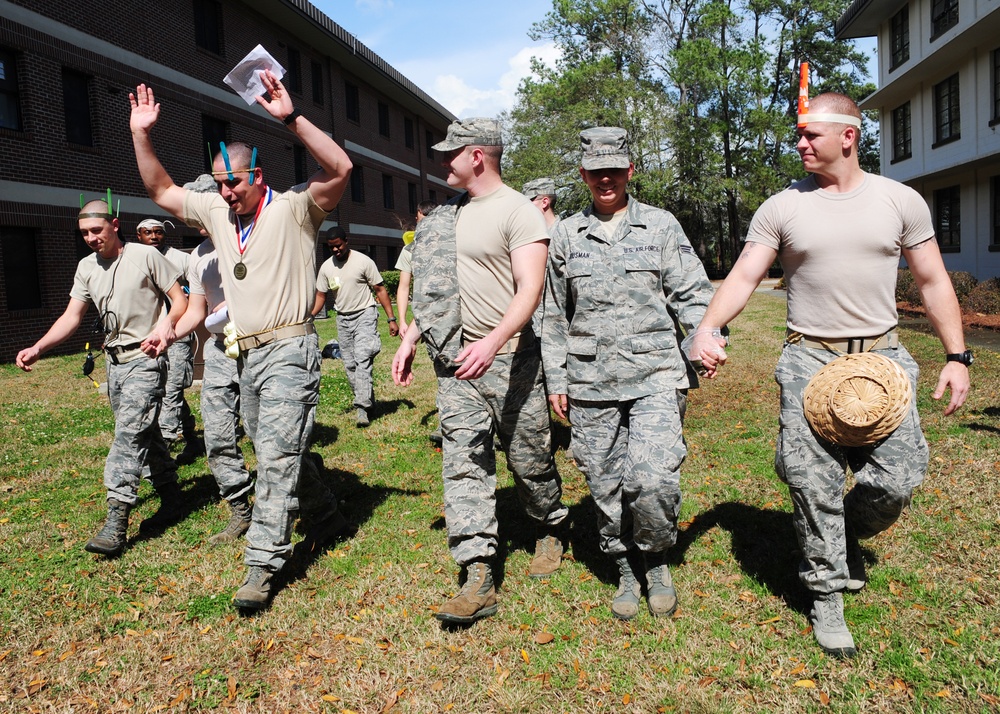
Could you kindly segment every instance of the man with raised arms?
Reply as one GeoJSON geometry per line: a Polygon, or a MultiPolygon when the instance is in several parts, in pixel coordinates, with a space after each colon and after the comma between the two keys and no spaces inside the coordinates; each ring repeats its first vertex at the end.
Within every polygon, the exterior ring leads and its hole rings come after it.
{"type": "MultiPolygon", "coordinates": [[[[130,98],[132,108],[130,123],[139,170],[150,198],[165,210],[197,228],[205,228],[213,238],[230,316],[238,336],[240,384],[244,421],[254,443],[258,462],[256,495],[245,555],[248,573],[233,601],[236,607],[251,610],[265,609],[271,599],[274,576],[290,557],[292,522],[299,508],[299,476],[313,426],[320,382],[320,354],[310,311],[315,297],[315,247],[320,225],[344,194],[353,164],[340,146],[296,110],[285,87],[267,70],[261,74],[267,94],[256,99],[271,116],[283,122],[319,164],[320,170],[307,181],[280,195],[266,186],[256,149],[242,142],[222,147],[213,164],[213,174],[219,187],[217,195],[201,194],[176,186],[157,158],[150,135],[161,113],[151,88],[140,84],[130,98]]],[[[328,515],[343,520],[337,510],[328,515]]]]}

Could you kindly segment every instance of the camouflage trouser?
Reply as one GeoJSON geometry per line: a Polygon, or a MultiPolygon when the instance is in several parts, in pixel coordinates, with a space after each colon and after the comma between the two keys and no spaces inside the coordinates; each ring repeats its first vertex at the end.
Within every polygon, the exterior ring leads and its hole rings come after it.
{"type": "Polygon", "coordinates": [[[494,434],[499,439],[514,479],[519,497],[529,517],[542,524],[555,525],[567,518],[568,510],[561,502],[561,480],[552,457],[548,407],[541,372],[540,354],[536,345],[512,354],[498,355],[485,375],[474,381],[456,380],[449,371],[437,364],[438,382],[437,403],[442,432],[444,498],[449,547],[456,562],[463,565],[475,560],[490,558],[495,554],[498,541],[498,524],[496,516],[496,460],[494,448],[494,434]]]}
{"type": "Polygon", "coordinates": [[[193,358],[193,338],[176,342],[169,347],[167,353],[168,366],[165,389],[159,419],[160,429],[164,439],[171,441],[190,437],[195,432],[195,420],[184,397],[184,390],[192,386],[194,373],[193,358]]]}
{"type": "Polygon", "coordinates": [[[374,400],[372,374],[375,357],[381,352],[381,340],[378,331],[378,310],[374,306],[348,314],[337,314],[338,341],[348,380],[354,393],[354,406],[367,409],[371,407],[374,400]]]}
{"type": "Polygon", "coordinates": [[[675,544],[677,537],[677,521],[681,506],[680,467],[686,456],[680,408],[681,392],[672,390],[632,400],[599,402],[570,400],[570,415],[574,458],[585,475],[597,508],[601,550],[614,556],[624,553],[636,545],[642,552],[662,552],[675,544]]]}
{"type": "Polygon", "coordinates": [[[222,497],[228,501],[245,497],[253,488],[251,477],[245,466],[242,452],[238,445],[237,431],[240,405],[240,386],[236,360],[226,356],[222,337],[206,341],[203,352],[204,370],[201,393],[201,409],[208,464],[218,485],[222,497]]]}
{"type": "Polygon", "coordinates": [[[299,508],[299,485],[303,456],[306,452],[314,422],[320,382],[320,355],[316,334],[275,341],[243,353],[238,361],[240,376],[241,406],[245,427],[254,443],[258,463],[255,500],[251,525],[246,537],[245,563],[249,566],[260,566],[272,571],[278,571],[290,557],[292,525],[299,508]]]}
{"type": "Polygon", "coordinates": [[[876,351],[898,362],[909,376],[914,402],[902,425],[883,441],[868,447],[840,447],[818,438],[809,426],[804,413],[802,397],[805,388],[814,373],[839,355],[828,351],[786,344],[775,372],[775,378],[781,388],[780,428],[777,442],[775,468],[780,478],[788,484],[794,510],[793,521],[803,558],[800,568],[800,578],[808,590],[825,593],[844,589],[847,578],[845,525],[858,538],[869,538],[891,526],[909,503],[913,490],[923,481],[928,462],[928,447],[921,432],[916,403],[917,364],[903,347],[876,351]],[[857,485],[844,497],[846,468],[853,473],[857,485]]]}
{"type": "Polygon", "coordinates": [[[157,422],[166,374],[166,359],[161,356],[155,360],[142,356],[127,363],[116,365],[107,360],[108,395],[115,418],[115,436],[105,464],[104,483],[108,497],[134,505],[144,465],[148,464],[150,473],[149,477],[155,489],[177,480],[176,466],[163,439],[157,422]]]}

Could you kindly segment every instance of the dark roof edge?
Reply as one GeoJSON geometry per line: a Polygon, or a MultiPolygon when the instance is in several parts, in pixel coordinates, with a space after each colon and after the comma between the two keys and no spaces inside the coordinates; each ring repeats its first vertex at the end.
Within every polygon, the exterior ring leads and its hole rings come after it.
{"type": "Polygon", "coordinates": [[[867,7],[873,0],[854,0],[847,9],[836,22],[834,26],[835,37],[841,38],[848,28],[867,7]]]}

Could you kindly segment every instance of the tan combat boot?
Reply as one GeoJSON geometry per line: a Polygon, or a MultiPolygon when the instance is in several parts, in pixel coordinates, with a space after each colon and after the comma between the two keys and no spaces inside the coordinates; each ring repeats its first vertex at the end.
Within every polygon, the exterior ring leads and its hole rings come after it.
{"type": "Polygon", "coordinates": [[[466,581],[459,593],[443,605],[435,615],[436,618],[447,623],[470,624],[479,619],[494,615],[498,609],[496,595],[490,566],[483,562],[472,562],[466,566],[466,581]]]}

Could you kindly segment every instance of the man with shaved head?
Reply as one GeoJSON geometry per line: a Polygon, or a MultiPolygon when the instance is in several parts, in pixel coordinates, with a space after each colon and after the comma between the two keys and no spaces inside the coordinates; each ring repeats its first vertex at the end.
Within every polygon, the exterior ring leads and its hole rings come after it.
{"type": "MultiPolygon", "coordinates": [[[[138,167],[149,196],[160,207],[195,228],[206,230],[213,238],[230,319],[236,331],[242,412],[248,433],[253,439],[258,462],[256,492],[245,552],[247,575],[232,604],[247,611],[267,608],[273,594],[275,577],[290,557],[292,524],[299,511],[299,477],[305,461],[313,461],[307,450],[319,395],[320,355],[311,313],[316,291],[315,247],[320,226],[344,193],[353,165],[341,146],[296,110],[286,89],[270,71],[261,73],[266,94],[256,100],[273,118],[281,121],[321,167],[308,181],[280,194],[266,185],[256,148],[244,143],[221,144],[211,172],[218,186],[218,194],[197,193],[176,185],[157,158],[150,135],[161,113],[151,88],[141,84],[131,96],[130,125],[138,167]]],[[[324,540],[343,529],[345,521],[331,495],[323,519],[313,527],[314,538],[324,540]]]]}
{"type": "Polygon", "coordinates": [[[815,600],[810,616],[815,640],[827,654],[851,658],[857,651],[844,617],[842,592],[856,592],[866,585],[865,563],[858,541],[885,531],[899,518],[928,469],[928,448],[920,429],[915,393],[919,367],[898,340],[895,283],[900,256],[904,257],[920,291],[929,318],[944,348],[945,360],[933,397],[939,400],[949,388],[952,396],[944,414],[952,414],[966,401],[972,355],[965,347],[960,309],[949,276],[945,270],[926,203],[916,191],[892,180],[863,172],[857,158],[862,116],[856,104],[844,95],[830,93],[818,95],[799,116],[797,149],[808,177],[767,200],[754,215],[741,256],[709,306],[695,336],[691,352],[712,378],[726,360],[723,341],[712,333],[736,318],[776,258],[784,269],[788,292],[787,338],[774,375],[781,388],[780,422],[775,463],[778,476],[788,485],[793,506],[793,521],[802,557],[798,575],[815,600]],[[869,446],[844,447],[822,438],[810,428],[803,406],[803,392],[814,374],[841,354],[872,352],[896,361],[908,375],[914,395],[908,416],[891,435],[869,446]],[[845,470],[853,472],[855,484],[845,497],[845,470]]]}
{"type": "Polygon", "coordinates": [[[139,345],[152,334],[163,350],[175,340],[174,327],[188,305],[179,281],[180,273],[156,250],[148,246],[120,241],[118,221],[107,202],[98,199],[83,206],[78,217],[79,229],[92,253],[78,263],[67,309],[34,345],[19,352],[15,363],[26,372],[46,352],[75,334],[92,303],[98,311],[107,363],[108,394],[115,417],[115,436],[105,464],[104,481],[107,492],[108,516],[101,530],[84,545],[88,551],[109,556],[119,555],[125,547],[129,513],[136,503],[142,465],[149,464],[150,479],[161,499],[160,511],[141,525],[142,530],[163,525],[175,518],[180,509],[181,496],[175,466],[156,423],[166,380],[166,357],[158,349],[145,354],[139,345]],[[170,300],[169,313],[165,306],[164,296],[170,300]]]}

